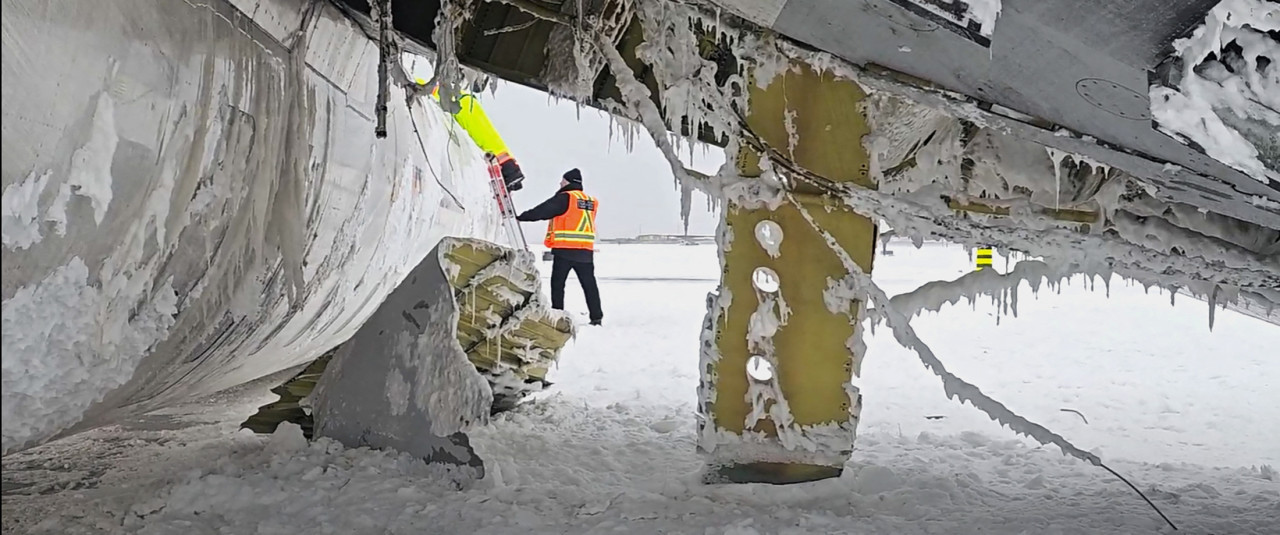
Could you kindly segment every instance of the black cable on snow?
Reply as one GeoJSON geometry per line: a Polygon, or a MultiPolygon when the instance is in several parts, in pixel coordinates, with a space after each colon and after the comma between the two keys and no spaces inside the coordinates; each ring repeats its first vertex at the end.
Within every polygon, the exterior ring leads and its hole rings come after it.
{"type": "Polygon", "coordinates": [[[831,250],[837,254],[849,273],[849,280],[855,289],[860,289],[875,305],[901,345],[916,352],[923,364],[931,371],[942,379],[947,396],[966,401],[999,423],[1022,435],[1027,436],[1045,445],[1055,445],[1065,454],[1101,467],[1117,477],[1137,493],[1175,532],[1178,528],[1153,502],[1132,483],[1102,462],[1098,456],[1077,447],[1061,436],[1036,423],[1016,414],[1001,403],[984,394],[980,389],[949,372],[928,346],[915,333],[907,317],[895,310],[887,296],[856,263],[832,235],[818,225],[806,208],[788,193],[788,198],[814,230],[822,235],[831,250]]]}
{"type": "Polygon", "coordinates": [[[1178,530],[1177,526],[1140,490],[1132,483],[1117,472],[1104,464],[1100,463],[1097,465],[1106,470],[1125,483],[1143,499],[1174,531],[1178,530]]]}

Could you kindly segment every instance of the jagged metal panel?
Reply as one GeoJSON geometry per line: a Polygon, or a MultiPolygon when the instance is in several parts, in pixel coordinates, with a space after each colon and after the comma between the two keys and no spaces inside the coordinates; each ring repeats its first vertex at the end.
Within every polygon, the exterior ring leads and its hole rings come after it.
{"type": "Polygon", "coordinates": [[[432,461],[484,468],[461,429],[488,415],[489,387],[457,344],[456,326],[460,312],[453,288],[442,268],[439,246],[415,268],[350,340],[339,346],[314,391],[313,435],[332,438],[350,447],[390,448],[432,461]]]}
{"type": "MultiPolygon", "coordinates": [[[[1086,143],[1074,151],[1091,157],[1112,145],[1158,165],[1169,161],[1193,172],[1184,175],[1187,188],[1217,191],[1225,189],[1236,204],[1245,203],[1250,195],[1280,200],[1280,183],[1264,184],[1154,129],[1149,113],[1148,73],[1169,50],[1169,43],[1200,23],[1214,0],[1132,0],[1124,2],[1101,0],[1005,0],[988,45],[903,6],[924,0],[716,0],[720,4],[746,16],[756,13],[752,21],[803,43],[861,65],[877,65],[916,77],[956,92],[1042,119],[1099,140],[1104,144],[1086,143]]],[[[1258,218],[1226,213],[1250,221],[1258,218]]]]}
{"type": "MultiPolygon", "coordinates": [[[[478,388],[467,381],[449,381],[454,377],[433,375],[430,371],[449,369],[432,363],[439,359],[467,359],[489,383],[493,396],[492,413],[508,410],[547,383],[544,377],[573,333],[572,320],[561,311],[552,311],[545,302],[532,254],[478,239],[445,238],[402,285],[411,286],[394,294],[356,337],[318,359],[296,376],[272,390],[280,399],[264,406],[241,425],[258,433],[272,433],[283,420],[300,425],[306,437],[313,437],[313,418],[305,403],[318,391],[329,435],[362,446],[371,434],[382,438],[384,446],[399,438],[414,445],[413,430],[430,428],[424,421],[412,421],[401,430],[402,418],[382,420],[388,403],[391,416],[403,415],[412,401],[426,414],[431,410],[416,400],[451,395],[452,389],[478,388]],[[337,367],[354,360],[359,371],[330,374],[327,389],[315,390],[335,353],[343,356],[337,367]],[[371,368],[385,375],[381,389],[368,390],[371,368]],[[456,346],[439,339],[455,332],[456,346]],[[350,429],[363,427],[359,438],[352,438],[350,429]],[[418,297],[408,309],[406,296],[418,297]],[[426,265],[437,261],[439,269],[426,265]]],[[[460,435],[449,438],[451,445],[465,449],[465,438],[460,435]]],[[[428,442],[445,441],[445,437],[427,433],[428,442]]],[[[442,459],[457,462],[456,456],[442,459]]]]}

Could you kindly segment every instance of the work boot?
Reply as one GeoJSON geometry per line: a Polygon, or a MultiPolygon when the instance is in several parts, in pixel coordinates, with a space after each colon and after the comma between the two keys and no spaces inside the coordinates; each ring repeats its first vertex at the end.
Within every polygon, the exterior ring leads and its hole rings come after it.
{"type": "Polygon", "coordinates": [[[596,318],[598,319],[594,319],[590,320],[589,325],[594,326],[602,326],[602,318],[596,318]]]}

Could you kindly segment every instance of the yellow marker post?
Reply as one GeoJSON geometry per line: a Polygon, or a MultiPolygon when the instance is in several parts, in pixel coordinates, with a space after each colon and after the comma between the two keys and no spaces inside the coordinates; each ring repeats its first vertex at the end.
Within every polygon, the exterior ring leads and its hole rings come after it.
{"type": "Polygon", "coordinates": [[[977,249],[976,264],[976,270],[979,271],[983,269],[992,267],[993,253],[993,249],[990,247],[984,247],[977,249]]]}

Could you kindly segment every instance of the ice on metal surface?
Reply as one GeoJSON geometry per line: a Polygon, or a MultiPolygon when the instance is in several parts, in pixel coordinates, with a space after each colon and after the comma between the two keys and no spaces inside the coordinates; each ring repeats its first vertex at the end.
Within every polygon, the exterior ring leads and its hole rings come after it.
{"type": "Polygon", "coordinates": [[[1280,181],[1280,46],[1273,33],[1280,30],[1280,4],[1266,0],[1223,0],[1209,12],[1203,24],[1191,36],[1173,43],[1183,64],[1176,88],[1155,84],[1150,89],[1152,115],[1164,131],[1198,144],[1211,156],[1263,182],[1280,181]]]}
{"type": "Polygon", "coordinates": [[[27,0],[5,2],[4,281],[5,330],[4,448],[7,453],[68,430],[114,422],[127,415],[228,388],[311,360],[348,338],[445,234],[496,239],[501,229],[487,180],[487,166],[473,145],[454,145],[446,135],[451,118],[435,107],[392,97],[388,125],[403,134],[375,141],[367,81],[375,78],[376,46],[334,6],[287,0],[259,0],[239,18],[228,3],[138,2],[115,4],[74,0],[52,11],[27,0]],[[29,175],[48,182],[25,184],[29,175]]]}

